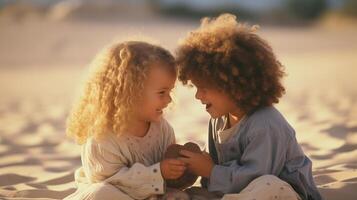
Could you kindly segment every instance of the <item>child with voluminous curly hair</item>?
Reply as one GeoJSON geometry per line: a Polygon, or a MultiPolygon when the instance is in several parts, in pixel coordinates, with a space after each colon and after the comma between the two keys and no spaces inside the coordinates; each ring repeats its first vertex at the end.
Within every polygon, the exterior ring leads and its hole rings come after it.
{"type": "Polygon", "coordinates": [[[78,188],[76,192],[65,199],[98,199],[102,200],[117,199],[124,200],[153,198],[165,192],[165,179],[175,179],[181,176],[185,170],[185,163],[177,159],[162,159],[168,146],[175,143],[174,131],[167,121],[162,117],[163,111],[171,101],[170,93],[176,82],[177,70],[174,58],[168,51],[158,46],[138,41],[130,41],[116,44],[105,50],[93,61],[93,69],[85,86],[83,94],[73,109],[68,119],[67,134],[75,139],[82,147],[81,157],[82,165],[75,173],[75,181],[78,188]]]}
{"type": "Polygon", "coordinates": [[[207,191],[207,196],[226,199],[287,199],[320,200],[321,196],[314,183],[311,170],[312,166],[310,159],[306,156],[297,142],[294,129],[290,126],[281,113],[273,106],[285,92],[281,80],[284,74],[281,63],[277,60],[270,46],[255,33],[255,28],[237,22],[235,16],[228,14],[224,14],[213,20],[207,18],[203,19],[201,26],[198,30],[191,32],[178,48],[177,53],[177,62],[179,66],[179,79],[185,84],[192,83],[197,89],[195,97],[200,100],[211,117],[208,135],[209,141],[209,154],[194,153],[181,150],[182,160],[186,163],[189,170],[202,177],[201,182],[204,189],[201,188],[201,192],[197,192],[197,188],[192,188],[191,193],[202,194],[207,191]]]}

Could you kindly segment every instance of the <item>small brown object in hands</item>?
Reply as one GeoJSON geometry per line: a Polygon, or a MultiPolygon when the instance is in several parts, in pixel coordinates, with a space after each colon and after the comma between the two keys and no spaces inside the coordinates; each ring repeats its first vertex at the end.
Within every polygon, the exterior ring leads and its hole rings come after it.
{"type": "MultiPolygon", "coordinates": [[[[193,185],[197,179],[199,177],[187,170],[180,178],[176,179],[168,179],[166,180],[167,186],[171,188],[184,189],[189,187],[193,185]]],[[[181,151],[179,150],[187,150],[192,152],[199,153],[201,152],[200,148],[197,144],[190,142],[187,143],[183,145],[175,144],[170,145],[167,149],[164,155],[164,158],[177,158],[181,156],[179,152],[181,151]]]]}

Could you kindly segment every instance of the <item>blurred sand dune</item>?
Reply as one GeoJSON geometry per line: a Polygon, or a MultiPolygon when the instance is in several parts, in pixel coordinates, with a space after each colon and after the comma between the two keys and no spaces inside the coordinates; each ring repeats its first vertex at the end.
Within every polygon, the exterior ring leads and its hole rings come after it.
{"type": "MultiPolygon", "coordinates": [[[[98,50],[112,41],[129,37],[133,35],[145,35],[159,40],[164,47],[174,50],[178,39],[197,26],[198,22],[187,22],[156,18],[132,20],[118,19],[107,22],[68,20],[53,21],[34,19],[15,23],[2,18],[0,22],[0,168],[0,199],[61,199],[74,191],[73,172],[80,164],[80,151],[78,146],[65,137],[65,120],[72,102],[78,91],[79,86],[86,74],[86,66],[98,50]]],[[[296,130],[298,139],[306,153],[314,162],[313,171],[316,182],[325,199],[332,200],[336,199],[353,200],[357,198],[357,81],[356,77],[357,73],[357,28],[340,29],[322,26],[301,28],[263,27],[259,33],[271,43],[278,57],[285,66],[288,75],[284,81],[288,92],[277,106],[296,130]]],[[[194,90],[178,85],[175,95],[175,103],[167,112],[167,117],[173,126],[180,144],[192,139],[204,147],[206,140],[206,128],[208,117],[203,108],[194,98],[194,90]]]]}

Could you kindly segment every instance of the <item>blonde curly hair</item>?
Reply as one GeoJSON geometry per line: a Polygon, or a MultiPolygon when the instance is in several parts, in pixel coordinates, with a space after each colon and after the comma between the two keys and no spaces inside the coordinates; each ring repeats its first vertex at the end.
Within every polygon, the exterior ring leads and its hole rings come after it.
{"type": "Polygon", "coordinates": [[[159,46],[154,45],[139,41],[129,41],[127,42],[119,43],[111,46],[98,54],[91,65],[92,70],[84,86],[82,94],[73,108],[67,120],[67,136],[74,138],[78,144],[83,144],[87,138],[92,136],[96,138],[99,138],[109,132],[113,132],[119,134],[127,128],[127,125],[132,116],[136,106],[136,102],[140,97],[144,88],[144,83],[150,67],[154,63],[161,63],[176,75],[176,67],[174,58],[170,52],[159,46]]]}

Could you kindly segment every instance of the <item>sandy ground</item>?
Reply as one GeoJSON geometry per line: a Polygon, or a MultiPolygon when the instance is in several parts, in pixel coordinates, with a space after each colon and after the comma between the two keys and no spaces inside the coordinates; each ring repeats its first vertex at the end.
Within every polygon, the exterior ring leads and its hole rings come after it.
{"type": "MultiPolygon", "coordinates": [[[[80,164],[79,147],[70,140],[65,138],[65,119],[71,104],[78,91],[79,86],[87,70],[86,66],[98,50],[112,41],[128,38],[134,35],[145,35],[159,40],[162,45],[173,51],[178,40],[199,24],[194,22],[157,19],[93,21],[81,20],[47,21],[36,18],[19,21],[1,18],[0,23],[0,162],[0,199],[61,199],[74,191],[73,172],[80,164]]],[[[357,27],[327,27],[316,26],[307,28],[279,27],[263,27],[259,33],[272,44],[278,57],[285,66],[288,75],[284,81],[288,92],[277,106],[296,130],[298,140],[305,152],[313,161],[313,171],[315,180],[323,196],[329,200],[339,199],[352,200],[357,198],[357,78],[357,27]]],[[[195,141],[203,147],[206,142],[206,127],[208,116],[205,112],[203,106],[194,100],[194,90],[178,85],[175,94],[175,103],[166,113],[168,119],[174,127],[179,143],[195,141]]]]}

